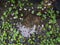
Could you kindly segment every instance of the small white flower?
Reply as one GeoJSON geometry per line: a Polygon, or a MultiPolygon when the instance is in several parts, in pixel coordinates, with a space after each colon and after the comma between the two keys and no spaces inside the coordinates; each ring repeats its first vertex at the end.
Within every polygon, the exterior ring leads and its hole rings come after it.
{"type": "Polygon", "coordinates": [[[50,4],[52,3],[48,3],[48,6],[52,5],[50,4]]]}
{"type": "Polygon", "coordinates": [[[48,1],[45,1],[46,4],[48,1]]]}
{"type": "Polygon", "coordinates": [[[24,10],[27,10],[25,7],[24,10]]]}
{"type": "Polygon", "coordinates": [[[10,14],[13,16],[14,16],[14,13],[10,14]]]}
{"type": "Polygon", "coordinates": [[[7,5],[4,6],[7,7],[7,5]]]}
{"type": "Polygon", "coordinates": [[[9,19],[12,20],[12,18],[9,19]]]}
{"type": "Polygon", "coordinates": [[[48,12],[45,11],[44,13],[46,14],[48,12]]]}
{"type": "Polygon", "coordinates": [[[34,9],[33,6],[32,9],[34,9]]]}
{"type": "Polygon", "coordinates": [[[43,8],[46,9],[46,7],[43,8]]]}
{"type": "Polygon", "coordinates": [[[43,27],[44,27],[43,23],[42,26],[43,27]]]}
{"type": "Polygon", "coordinates": [[[41,9],[44,10],[44,8],[41,9]]]}
{"type": "Polygon", "coordinates": [[[13,6],[13,4],[10,5],[13,6]]]}
{"type": "Polygon", "coordinates": [[[17,16],[14,16],[16,17],[12,17],[15,19],[17,19],[17,16]]]}
{"type": "Polygon", "coordinates": [[[23,18],[20,18],[20,20],[23,20],[23,18]]]}
{"type": "Polygon", "coordinates": [[[20,11],[23,9],[19,8],[19,12],[20,11]]]}
{"type": "Polygon", "coordinates": [[[28,9],[29,12],[31,9],[28,9]]]}

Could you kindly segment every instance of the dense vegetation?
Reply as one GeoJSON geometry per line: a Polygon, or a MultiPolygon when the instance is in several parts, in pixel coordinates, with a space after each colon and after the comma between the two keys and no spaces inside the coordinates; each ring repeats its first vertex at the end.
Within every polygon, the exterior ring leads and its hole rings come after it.
{"type": "Polygon", "coordinates": [[[39,2],[40,1],[36,1],[40,3],[37,3],[33,1],[31,2],[27,0],[7,0],[9,1],[5,0],[3,1],[1,0],[0,3],[0,7],[1,5],[0,10],[1,10],[0,13],[0,45],[60,45],[60,29],[56,19],[56,15],[57,17],[59,13],[59,11],[55,10],[52,9],[54,8],[51,4],[50,6],[46,4],[44,6],[44,2],[43,4],[44,0],[39,2]],[[27,38],[23,37],[19,31],[18,30],[16,26],[17,22],[21,21],[20,20],[20,18],[24,18],[26,13],[28,13],[29,11],[29,14],[40,16],[45,23],[44,26],[43,30],[41,31],[41,35],[38,34],[38,35],[34,33],[34,34],[30,36],[32,37],[27,38]],[[47,5],[47,6],[45,9],[44,7],[47,5]],[[33,8],[34,9],[31,8],[32,6],[33,8]],[[36,9],[35,7],[36,5],[36,9]]]}

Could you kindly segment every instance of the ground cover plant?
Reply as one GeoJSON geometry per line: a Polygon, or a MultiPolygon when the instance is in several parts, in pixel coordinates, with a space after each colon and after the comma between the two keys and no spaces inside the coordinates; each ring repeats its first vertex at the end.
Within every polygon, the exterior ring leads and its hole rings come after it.
{"type": "Polygon", "coordinates": [[[50,1],[52,2],[46,0],[45,2],[45,0],[39,1],[37,1],[37,3],[34,1],[30,2],[30,0],[1,0],[0,3],[0,11],[1,9],[0,14],[0,45],[60,45],[60,29],[58,24],[57,21],[56,17],[59,16],[59,11],[57,10],[52,9],[54,8],[53,5],[51,5],[49,4],[53,2],[54,1],[50,1]],[[43,27],[41,32],[38,34],[34,33],[29,37],[25,38],[27,37],[22,36],[21,32],[18,30],[17,23],[18,23],[23,20],[24,20],[27,15],[25,14],[32,15],[33,15],[33,19],[35,16],[41,17],[42,22],[43,20],[44,27],[43,27]],[[46,1],[47,1],[47,3],[46,5],[46,1]]]}

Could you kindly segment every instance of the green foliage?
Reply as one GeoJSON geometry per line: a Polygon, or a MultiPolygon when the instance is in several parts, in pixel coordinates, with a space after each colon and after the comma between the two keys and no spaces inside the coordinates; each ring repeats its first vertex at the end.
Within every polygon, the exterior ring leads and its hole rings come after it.
{"type": "MultiPolygon", "coordinates": [[[[41,16],[43,18],[43,20],[46,20],[47,18],[50,18],[47,23],[45,24],[45,26],[42,31],[45,31],[45,33],[44,32],[41,35],[35,35],[34,33],[33,35],[28,39],[24,38],[16,28],[13,28],[13,24],[10,23],[13,21],[15,22],[15,19],[18,19],[19,14],[22,17],[26,14],[20,12],[24,12],[24,10],[21,11],[19,12],[19,10],[17,9],[18,7],[22,9],[24,8],[25,5],[24,5],[25,3],[22,2],[22,0],[21,1],[20,0],[17,0],[18,1],[18,4],[17,5],[15,4],[16,2],[15,0],[9,0],[9,2],[13,4],[13,6],[8,7],[8,9],[6,11],[4,11],[3,15],[1,16],[1,18],[3,22],[2,22],[2,25],[0,30],[0,43],[1,45],[7,45],[8,42],[8,45],[28,45],[29,44],[29,45],[57,45],[58,43],[60,43],[60,29],[56,21],[56,16],[57,14],[54,12],[54,10],[51,9],[48,9],[46,10],[47,13],[45,14],[42,13],[40,11],[39,12],[37,12],[37,14],[36,14],[37,16],[41,16]],[[9,16],[11,16],[12,19],[12,21],[10,20],[9,16]],[[12,16],[11,14],[13,14],[12,16]],[[14,20],[13,20],[14,17],[14,20]]],[[[37,6],[37,9],[41,10],[43,8],[43,5],[42,5],[43,3],[41,2],[42,3],[37,6]]],[[[33,6],[33,4],[32,3],[29,4],[29,3],[27,3],[28,2],[28,0],[25,0],[28,6],[29,5],[29,6],[33,6]]],[[[34,14],[35,11],[33,9],[32,12],[29,13],[34,14]]],[[[60,13],[57,11],[57,13],[60,13]]],[[[8,2],[8,1],[7,1],[8,2]]]]}

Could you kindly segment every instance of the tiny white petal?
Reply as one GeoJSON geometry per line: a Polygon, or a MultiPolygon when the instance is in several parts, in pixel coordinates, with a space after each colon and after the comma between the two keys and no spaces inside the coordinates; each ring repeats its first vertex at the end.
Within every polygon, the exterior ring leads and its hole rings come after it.
{"type": "Polygon", "coordinates": [[[13,4],[10,5],[13,6],[13,4]]]}
{"type": "Polygon", "coordinates": [[[18,17],[13,17],[15,19],[18,17]]]}
{"type": "Polygon", "coordinates": [[[19,8],[19,12],[20,11],[23,9],[19,8]]]}
{"type": "Polygon", "coordinates": [[[51,3],[48,3],[48,5],[51,5],[51,3]]]}
{"type": "Polygon", "coordinates": [[[42,26],[43,27],[44,27],[43,23],[42,26]]]}
{"type": "Polygon", "coordinates": [[[44,10],[44,8],[41,9],[44,10]]]}
{"type": "Polygon", "coordinates": [[[4,6],[7,7],[7,5],[4,6]]]}
{"type": "Polygon", "coordinates": [[[24,10],[27,10],[25,7],[24,10]]]}
{"type": "Polygon", "coordinates": [[[34,9],[33,6],[32,9],[34,9]]]}
{"type": "Polygon", "coordinates": [[[29,12],[31,9],[28,9],[29,12]]]}
{"type": "Polygon", "coordinates": [[[23,20],[23,18],[20,18],[20,20],[23,20]]]}
{"type": "Polygon", "coordinates": [[[10,14],[13,16],[14,14],[15,13],[10,14]]]}
{"type": "Polygon", "coordinates": [[[46,9],[46,7],[43,8],[46,9]]]}

